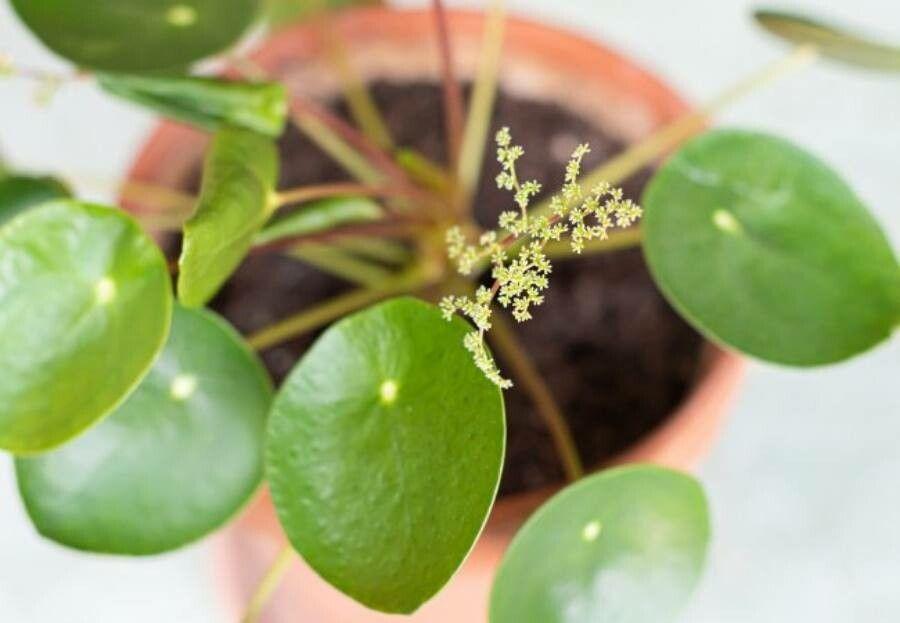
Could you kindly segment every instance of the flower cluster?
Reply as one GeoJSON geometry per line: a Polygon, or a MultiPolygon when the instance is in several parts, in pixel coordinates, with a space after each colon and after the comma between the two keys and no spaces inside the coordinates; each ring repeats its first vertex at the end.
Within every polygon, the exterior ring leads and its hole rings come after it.
{"type": "Polygon", "coordinates": [[[463,343],[471,353],[476,364],[490,380],[502,388],[511,387],[512,383],[501,375],[484,342],[484,336],[491,328],[492,304],[495,300],[503,307],[510,310],[517,321],[522,322],[532,318],[531,308],[542,304],[553,268],[543,249],[549,241],[560,241],[567,233],[572,252],[581,254],[588,240],[607,238],[609,228],[631,226],[642,214],[641,208],[630,200],[624,199],[622,190],[603,182],[586,191],[578,183],[584,157],[591,151],[587,145],[580,145],[574,152],[566,168],[564,184],[560,192],[551,199],[549,215],[529,215],[528,208],[532,200],[542,189],[537,181],[519,182],[515,164],[524,153],[523,147],[513,144],[508,127],[496,134],[497,158],[502,170],[496,179],[498,187],[512,192],[518,210],[504,211],[499,218],[499,227],[507,233],[502,239],[495,231],[481,234],[477,244],[470,244],[459,227],[453,227],[447,233],[448,254],[462,275],[471,275],[482,260],[489,259],[494,283],[491,288],[479,287],[474,296],[447,296],[439,303],[444,316],[449,320],[457,312],[468,318],[478,329],[467,335],[463,343]]]}

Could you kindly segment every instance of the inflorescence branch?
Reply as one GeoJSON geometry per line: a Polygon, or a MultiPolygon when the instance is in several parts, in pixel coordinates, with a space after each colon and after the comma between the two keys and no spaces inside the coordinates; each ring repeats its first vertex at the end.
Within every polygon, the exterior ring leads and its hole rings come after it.
{"type": "Polygon", "coordinates": [[[609,228],[630,226],[642,215],[641,207],[623,196],[623,191],[604,182],[585,192],[578,183],[583,159],[590,152],[589,145],[580,145],[574,152],[566,168],[564,186],[551,200],[552,211],[549,215],[531,216],[527,211],[533,198],[540,193],[542,186],[536,181],[519,182],[515,164],[524,153],[522,146],[514,145],[508,128],[504,128],[496,134],[497,158],[502,170],[496,179],[499,188],[511,191],[518,210],[505,211],[499,217],[499,227],[510,234],[500,240],[494,231],[482,234],[477,244],[470,244],[459,227],[450,228],[446,236],[449,257],[456,262],[460,274],[470,276],[481,259],[490,258],[494,282],[491,288],[480,286],[473,296],[447,296],[439,303],[445,318],[449,321],[457,311],[472,322],[477,329],[464,337],[464,345],[472,354],[475,363],[489,379],[503,389],[511,387],[512,382],[502,376],[485,343],[484,336],[491,329],[492,303],[495,299],[503,308],[511,309],[513,317],[520,322],[532,319],[531,308],[543,303],[552,267],[543,249],[549,241],[559,241],[567,235],[573,253],[581,253],[587,240],[607,239],[609,228]],[[524,242],[514,256],[508,250],[518,240],[524,242]]]}

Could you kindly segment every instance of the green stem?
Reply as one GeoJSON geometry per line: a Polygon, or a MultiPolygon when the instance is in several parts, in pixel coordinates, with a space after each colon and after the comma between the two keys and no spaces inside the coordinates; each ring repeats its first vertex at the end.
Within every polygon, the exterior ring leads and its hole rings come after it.
{"type": "Polygon", "coordinates": [[[391,271],[372,262],[357,258],[341,249],[329,245],[319,244],[304,244],[288,251],[289,255],[314,266],[324,271],[353,283],[365,286],[373,287],[388,280],[392,275],[391,271]]]}
{"type": "Polygon", "coordinates": [[[408,148],[400,148],[395,153],[396,162],[410,177],[413,181],[437,193],[446,194],[451,192],[454,183],[446,170],[419,152],[408,148]]]}
{"type": "Polygon", "coordinates": [[[410,248],[399,242],[375,237],[356,237],[336,241],[335,245],[348,252],[367,258],[388,264],[399,266],[406,264],[412,259],[412,252],[410,248]]]}
{"type": "Polygon", "coordinates": [[[492,330],[488,335],[498,352],[511,368],[514,377],[521,383],[523,388],[530,396],[539,414],[544,421],[550,433],[568,480],[574,481],[584,476],[584,470],[570,429],[563,415],[546,384],[515,335],[514,331],[498,308],[492,320],[492,330]]]}
{"type": "Polygon", "coordinates": [[[278,554],[274,561],[263,577],[253,594],[249,602],[241,623],[257,623],[262,612],[272,595],[279,585],[294,558],[294,552],[290,545],[286,545],[278,554]]]}
{"type": "Polygon", "coordinates": [[[485,27],[481,52],[481,59],[475,80],[461,146],[458,178],[466,199],[470,200],[475,191],[481,172],[497,91],[505,28],[505,15],[504,0],[494,0],[489,12],[485,27]]]}
{"type": "Polygon", "coordinates": [[[327,54],[340,80],[344,96],[352,116],[364,133],[380,147],[387,150],[393,149],[393,142],[387,126],[373,98],[352,64],[343,39],[333,26],[329,13],[327,11],[322,14],[326,44],[327,54]]]}
{"type": "Polygon", "coordinates": [[[277,192],[272,200],[276,207],[339,196],[354,196],[377,197],[396,194],[387,187],[352,183],[332,183],[299,187],[277,192]]]}
{"type": "MultiPolygon", "coordinates": [[[[713,117],[732,104],[760,88],[811,64],[820,56],[814,46],[805,45],[796,47],[790,54],[770,64],[726,89],[704,106],[680,118],[630,147],[585,176],[580,184],[587,190],[602,182],[617,184],[666,153],[688,138],[702,131],[713,117]]],[[[538,215],[547,214],[552,210],[547,200],[535,207],[532,212],[538,215]]]]}
{"type": "Polygon", "coordinates": [[[372,221],[367,221],[332,227],[326,230],[287,236],[269,241],[255,244],[251,249],[250,253],[255,254],[291,249],[300,244],[329,242],[342,239],[364,237],[407,237],[427,231],[425,222],[410,218],[399,217],[372,221]]]}
{"type": "Polygon", "coordinates": [[[321,149],[353,176],[364,183],[371,184],[378,184],[384,180],[384,175],[355,149],[342,139],[325,123],[311,114],[307,114],[295,107],[292,113],[292,120],[296,126],[314,142],[321,149]]]}
{"type": "Polygon", "coordinates": [[[149,204],[159,212],[172,210],[189,214],[193,210],[196,199],[193,195],[171,188],[155,184],[133,180],[125,180],[119,188],[119,194],[123,200],[149,204]]]}
{"type": "Polygon", "coordinates": [[[281,342],[291,339],[318,328],[344,315],[388,297],[411,291],[429,281],[420,271],[413,271],[398,276],[376,287],[356,290],[334,298],[267,327],[249,336],[246,343],[255,350],[263,350],[281,342]]]}

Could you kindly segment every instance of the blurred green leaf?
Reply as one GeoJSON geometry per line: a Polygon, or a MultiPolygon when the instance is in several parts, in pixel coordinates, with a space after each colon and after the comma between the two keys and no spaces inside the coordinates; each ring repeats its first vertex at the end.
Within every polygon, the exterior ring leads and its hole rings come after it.
{"type": "Polygon", "coordinates": [[[505,430],[502,394],[473,364],[461,342],[468,329],[463,321],[445,322],[437,308],[411,298],[400,297],[339,321],[321,336],[296,367],[278,393],[270,418],[266,455],[267,474],[276,511],[291,543],[316,572],[338,589],[370,608],[392,613],[410,613],[440,590],[462,563],[477,538],[493,504],[503,460],[505,430]]]}
{"type": "Polygon", "coordinates": [[[80,437],[52,452],[15,461],[19,488],[30,517],[41,534],[66,546],[97,552],[138,555],[153,554],[171,550],[208,534],[232,517],[259,486],[263,473],[263,439],[272,390],[265,370],[232,327],[209,312],[175,307],[171,333],[165,348],[137,389],[107,418],[80,437]]]}
{"type": "Polygon", "coordinates": [[[220,51],[234,44],[258,16],[261,0],[123,0],[11,0],[15,10],[31,31],[51,50],[79,65],[93,69],[130,72],[156,71],[181,67],[220,51]]]}
{"type": "Polygon", "coordinates": [[[810,17],[781,11],[761,9],[754,12],[755,19],[767,31],[791,43],[815,45],[821,53],[827,57],[849,64],[875,70],[896,72],[900,70],[900,47],[883,44],[838,26],[825,23],[810,17]]]}
{"type": "Polygon", "coordinates": [[[316,201],[305,204],[295,211],[282,217],[275,218],[256,236],[255,244],[262,244],[273,242],[279,239],[322,232],[338,226],[377,219],[382,213],[380,206],[373,200],[363,197],[335,197],[316,201]]]}
{"type": "Polygon", "coordinates": [[[227,128],[216,133],[206,157],[200,194],[195,212],[185,223],[182,252],[179,261],[178,294],[180,302],[190,307],[202,306],[211,298],[241,262],[274,207],[273,196],[278,173],[278,158],[276,146],[272,140],[259,134],[239,129],[227,128]]]}
{"type": "Polygon", "coordinates": [[[700,485],[690,476],[655,466],[634,465],[611,469],[578,481],[556,495],[534,514],[515,537],[499,567],[490,599],[490,623],[663,623],[675,620],[701,577],[709,536],[709,520],[706,500],[700,485]]]}
{"type": "Polygon", "coordinates": [[[228,81],[212,78],[190,77],[167,77],[120,74],[98,74],[98,81],[102,88],[110,93],[141,105],[171,118],[193,124],[206,129],[216,130],[224,126],[235,126],[277,138],[283,131],[287,109],[287,95],[284,85],[270,82],[256,83],[228,81]]]}
{"type": "Polygon", "coordinates": [[[698,329],[714,339],[760,359],[797,366],[819,365],[839,361],[868,349],[888,337],[900,320],[900,268],[885,234],[857,196],[834,171],[813,156],[783,139],[751,132],[720,129],[690,141],[657,172],[644,193],[644,249],[651,272],[667,298],[698,329]]]}
{"type": "Polygon", "coordinates": [[[45,451],[73,437],[117,407],[145,375],[164,344],[170,325],[172,298],[168,271],[162,253],[131,217],[117,209],[69,200],[57,200],[24,212],[0,227],[0,371],[0,448],[21,454],[45,451]]]}
{"type": "Polygon", "coordinates": [[[268,21],[275,26],[281,26],[311,18],[325,10],[338,10],[358,6],[374,6],[383,4],[382,0],[265,0],[265,12],[268,21]]]}
{"type": "Polygon", "coordinates": [[[54,178],[44,176],[4,175],[0,171],[0,225],[28,209],[38,206],[51,200],[70,197],[70,191],[63,183],[54,178]]]}

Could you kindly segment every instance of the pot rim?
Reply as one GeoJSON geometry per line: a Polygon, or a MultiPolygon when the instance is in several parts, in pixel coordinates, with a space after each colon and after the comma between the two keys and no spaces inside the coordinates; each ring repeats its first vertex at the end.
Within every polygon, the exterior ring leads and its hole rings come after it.
{"type": "MultiPolygon", "coordinates": [[[[613,464],[647,462],[688,470],[694,469],[713,441],[736,388],[744,374],[745,363],[742,357],[705,340],[700,366],[695,381],[679,405],[661,423],[625,451],[591,468],[590,473],[613,464]]],[[[627,83],[658,112],[657,126],[672,121],[690,109],[683,99],[653,74],[625,56],[589,38],[562,28],[509,15],[506,28],[507,49],[519,54],[526,49],[542,58],[548,66],[558,65],[577,73],[603,72],[616,74],[615,80],[627,83]]],[[[173,121],[162,121],[153,129],[127,174],[127,180],[167,184],[177,184],[173,171],[183,174],[187,163],[193,164],[208,140],[205,133],[173,121]]],[[[335,25],[342,33],[381,37],[422,37],[422,26],[430,26],[432,17],[429,9],[404,9],[384,7],[346,9],[335,16],[335,25]]],[[[497,499],[480,539],[498,533],[507,535],[517,528],[528,514],[566,484],[562,483],[497,499]]],[[[296,24],[276,31],[261,42],[250,58],[265,68],[271,68],[284,58],[286,50],[300,51],[308,57],[316,48],[318,36],[308,25],[296,24]]],[[[484,18],[483,11],[452,9],[447,11],[452,36],[480,34],[484,18]]],[[[139,214],[147,210],[137,202],[121,200],[124,209],[139,214]]]]}

